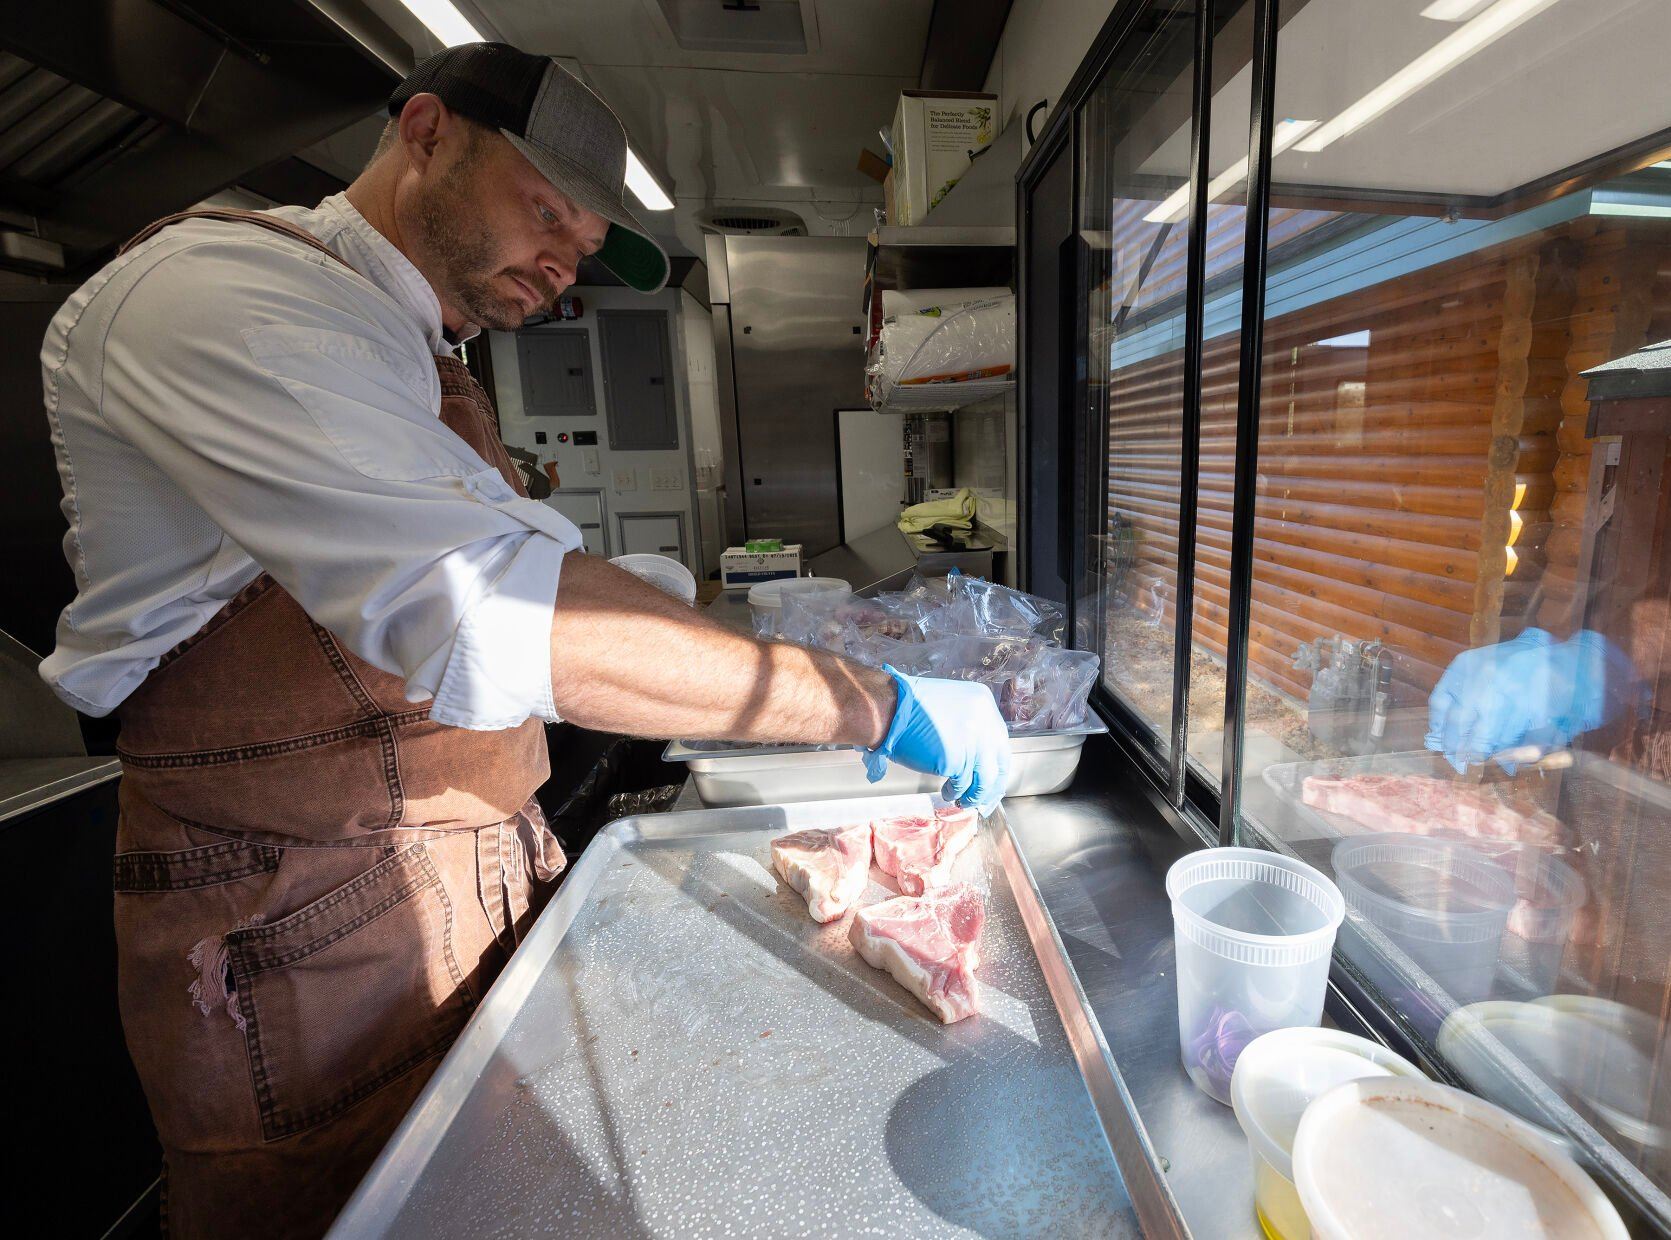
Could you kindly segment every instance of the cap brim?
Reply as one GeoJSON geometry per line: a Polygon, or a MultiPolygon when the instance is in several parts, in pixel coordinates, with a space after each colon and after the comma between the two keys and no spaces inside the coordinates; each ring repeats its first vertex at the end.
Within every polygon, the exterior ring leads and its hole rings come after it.
{"type": "Polygon", "coordinates": [[[500,132],[552,185],[581,207],[597,213],[611,223],[604,244],[594,257],[631,288],[643,293],[654,293],[665,287],[669,274],[669,256],[644,225],[625,206],[618,194],[612,194],[594,173],[503,128],[500,132]]]}

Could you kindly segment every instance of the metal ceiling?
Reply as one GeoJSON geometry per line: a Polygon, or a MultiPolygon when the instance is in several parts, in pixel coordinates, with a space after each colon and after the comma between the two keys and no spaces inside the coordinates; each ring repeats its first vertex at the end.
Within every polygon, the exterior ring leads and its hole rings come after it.
{"type": "Polygon", "coordinates": [[[42,272],[54,266],[54,248],[61,247],[63,272],[73,275],[155,217],[184,208],[373,112],[386,96],[396,74],[366,44],[303,0],[250,4],[233,0],[56,0],[51,4],[10,6],[0,37],[0,265],[42,272]]]}

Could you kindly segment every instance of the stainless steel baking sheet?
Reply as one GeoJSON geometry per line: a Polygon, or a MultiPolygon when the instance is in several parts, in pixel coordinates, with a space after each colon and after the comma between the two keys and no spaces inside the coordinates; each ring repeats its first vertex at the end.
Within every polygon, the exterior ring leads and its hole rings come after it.
{"type": "MultiPolygon", "coordinates": [[[[654,815],[615,822],[589,846],[336,1224],[333,1236],[968,1236],[1137,1236],[1136,1220],[1102,1128],[1122,1106],[1114,1072],[1026,868],[999,815],[960,860],[960,875],[990,884],[980,1016],[944,1027],[886,975],[861,961],[846,940],[847,918],[822,928],[770,869],[768,841],[784,831],[927,807],[925,796],[654,815]]],[[[865,903],[893,894],[876,870],[865,903]]]]}

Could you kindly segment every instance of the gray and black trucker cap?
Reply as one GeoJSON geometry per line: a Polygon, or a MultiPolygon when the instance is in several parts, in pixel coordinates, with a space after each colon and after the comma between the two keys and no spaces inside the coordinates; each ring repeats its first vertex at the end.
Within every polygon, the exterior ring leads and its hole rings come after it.
{"type": "Polygon", "coordinates": [[[433,93],[450,109],[478,123],[495,127],[559,190],[579,205],[603,216],[611,224],[597,259],[630,287],[648,294],[665,287],[669,265],[666,253],[624,204],[627,144],[624,128],[606,103],[549,57],[530,54],[504,43],[470,43],[448,48],[426,59],[396,88],[387,105],[390,116],[398,116],[408,100],[420,93],[433,93]]]}

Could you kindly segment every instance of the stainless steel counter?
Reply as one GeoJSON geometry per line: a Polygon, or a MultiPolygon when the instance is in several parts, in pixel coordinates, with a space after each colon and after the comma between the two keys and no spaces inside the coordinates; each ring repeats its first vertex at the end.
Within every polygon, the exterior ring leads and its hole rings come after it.
{"type": "MultiPolygon", "coordinates": [[[[1163,882],[1167,867],[1187,849],[1136,789],[1119,784],[1112,744],[1105,738],[1091,738],[1108,753],[1083,763],[1073,788],[1060,795],[1007,799],[1003,810],[1034,877],[1131,1104],[1128,1130],[1114,1134],[1115,1156],[1147,1234],[1251,1239],[1261,1235],[1253,1207],[1253,1182],[1247,1147],[1232,1112],[1192,1086],[1179,1061],[1172,924],[1163,882]]],[[[688,782],[674,809],[701,807],[693,785],[688,782]]]]}

